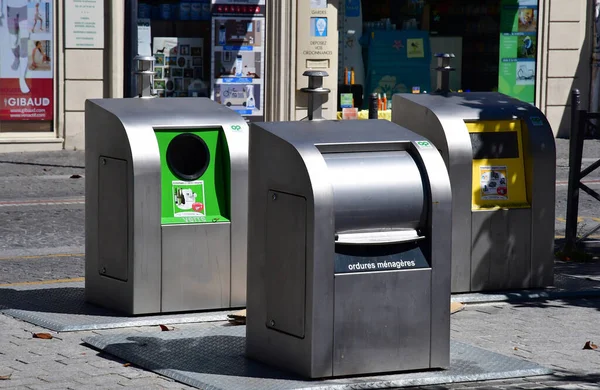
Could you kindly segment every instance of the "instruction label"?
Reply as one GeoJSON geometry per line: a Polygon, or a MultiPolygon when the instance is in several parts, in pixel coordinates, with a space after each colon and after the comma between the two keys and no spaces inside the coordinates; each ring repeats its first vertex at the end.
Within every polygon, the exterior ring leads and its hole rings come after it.
{"type": "Polygon", "coordinates": [[[508,191],[507,166],[480,166],[480,173],[481,197],[482,200],[508,200],[508,191]]]}
{"type": "MultiPolygon", "coordinates": [[[[206,215],[205,193],[204,188],[204,181],[172,181],[173,207],[173,213],[174,217],[191,217],[203,219],[206,215]]],[[[193,220],[189,222],[196,222],[193,220]]]]}
{"type": "Polygon", "coordinates": [[[368,272],[387,271],[409,269],[428,268],[429,264],[419,248],[414,248],[400,253],[380,256],[357,256],[335,253],[335,273],[347,273],[368,272]]]}

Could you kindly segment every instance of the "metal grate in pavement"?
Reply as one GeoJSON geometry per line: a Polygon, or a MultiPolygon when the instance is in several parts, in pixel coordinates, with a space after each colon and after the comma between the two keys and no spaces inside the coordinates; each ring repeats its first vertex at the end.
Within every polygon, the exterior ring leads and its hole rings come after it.
{"type": "Polygon", "coordinates": [[[48,285],[33,285],[15,286],[0,288],[0,312],[7,315],[57,332],[92,330],[145,326],[208,322],[215,321],[227,321],[227,315],[235,311],[222,311],[196,312],[180,314],[164,314],[160,315],[128,317],[112,311],[86,303],[84,297],[84,282],[75,283],[60,283],[48,285]]]}
{"type": "Polygon", "coordinates": [[[305,380],[299,377],[245,358],[245,326],[221,326],[213,325],[199,325],[195,330],[150,333],[146,334],[117,334],[84,338],[85,343],[133,364],[191,386],[207,390],[226,390],[317,389],[321,390],[378,389],[514,378],[550,374],[551,370],[527,361],[502,355],[456,341],[451,342],[451,367],[447,370],[434,370],[386,375],[318,380],[305,380]]]}

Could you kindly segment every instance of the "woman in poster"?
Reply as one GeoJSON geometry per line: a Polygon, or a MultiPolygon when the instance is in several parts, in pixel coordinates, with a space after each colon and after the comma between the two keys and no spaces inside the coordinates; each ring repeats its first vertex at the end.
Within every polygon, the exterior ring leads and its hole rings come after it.
{"type": "Polygon", "coordinates": [[[44,61],[48,61],[48,59],[46,53],[45,54],[42,47],[42,43],[41,41],[37,41],[36,40],[34,49],[32,50],[31,57],[32,61],[31,66],[30,65],[31,70],[35,70],[38,66],[39,63],[41,65],[44,61]]]}
{"type": "Polygon", "coordinates": [[[35,9],[34,22],[33,26],[31,30],[31,33],[34,33],[35,28],[39,20],[40,24],[39,31],[41,32],[45,31],[43,29],[43,19],[42,19],[39,11],[39,7],[40,3],[39,2],[35,4],[35,9]]]}
{"type": "MultiPolygon", "coordinates": [[[[2,3],[6,2],[7,8],[6,17],[8,33],[10,45],[7,47],[0,48],[8,53],[10,51],[14,55],[14,60],[11,66],[12,70],[18,70],[19,80],[19,84],[22,94],[28,94],[30,91],[25,79],[28,68],[27,53],[27,45],[29,37],[28,20],[27,16],[28,6],[28,0],[1,0],[2,3]]],[[[4,4],[0,4],[0,10],[4,4]]],[[[4,56],[3,52],[1,55],[4,56]]]]}

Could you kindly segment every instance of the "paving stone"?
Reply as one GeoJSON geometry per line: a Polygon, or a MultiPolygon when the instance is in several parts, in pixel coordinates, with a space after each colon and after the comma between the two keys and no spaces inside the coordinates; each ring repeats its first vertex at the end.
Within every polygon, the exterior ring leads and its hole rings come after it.
{"type": "Polygon", "coordinates": [[[522,384],[518,385],[518,389],[528,390],[541,389],[547,389],[547,386],[541,384],[533,383],[530,383],[526,384],[522,384]]]}
{"type": "Polygon", "coordinates": [[[123,378],[122,376],[115,374],[104,373],[101,375],[95,376],[91,376],[87,378],[83,379],[77,379],[76,381],[82,384],[90,386],[91,385],[111,385],[116,386],[123,378]]]}
{"type": "Polygon", "coordinates": [[[155,378],[148,377],[144,377],[146,378],[131,378],[133,379],[126,378],[122,378],[122,379],[118,381],[118,384],[125,387],[129,387],[146,388],[147,386],[154,385],[158,382],[155,378]]]}
{"type": "Polygon", "coordinates": [[[147,389],[153,386],[158,386],[158,388],[182,388],[183,384],[176,382],[160,378],[136,378],[134,379],[126,379],[119,382],[118,383],[123,386],[131,388],[131,387],[147,389]]]}
{"type": "Polygon", "coordinates": [[[118,366],[123,366],[123,364],[125,364],[120,361],[108,360],[104,360],[99,359],[95,360],[90,360],[88,364],[91,366],[101,369],[111,368],[115,368],[118,366]]]}
{"type": "Polygon", "coordinates": [[[157,376],[153,372],[147,371],[141,368],[138,368],[130,366],[127,370],[119,373],[119,376],[120,375],[128,379],[151,377],[157,376]]]}
{"type": "Polygon", "coordinates": [[[30,385],[43,384],[47,383],[36,378],[30,377],[32,378],[13,379],[0,381],[0,389],[16,388],[25,389],[30,385]]]}
{"type": "Polygon", "coordinates": [[[64,389],[68,388],[71,384],[71,383],[64,381],[66,382],[56,382],[40,384],[36,384],[28,385],[27,387],[33,390],[53,390],[64,389]]]}

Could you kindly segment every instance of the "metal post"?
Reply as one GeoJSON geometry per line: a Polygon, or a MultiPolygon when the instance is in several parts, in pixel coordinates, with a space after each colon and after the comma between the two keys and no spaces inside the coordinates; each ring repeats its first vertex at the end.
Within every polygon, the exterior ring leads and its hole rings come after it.
{"type": "Polygon", "coordinates": [[[368,113],[368,118],[371,119],[378,119],[378,94],[376,93],[372,93],[369,98],[368,113]]]}
{"type": "Polygon", "coordinates": [[[578,206],[579,196],[579,186],[582,156],[583,146],[583,139],[585,124],[584,111],[580,110],[581,101],[580,100],[580,90],[574,89],[571,95],[571,126],[569,158],[569,172],[567,202],[566,223],[564,252],[571,252],[575,247],[577,231],[578,206]]]}
{"type": "Polygon", "coordinates": [[[452,58],[455,58],[455,55],[451,53],[439,53],[434,55],[438,58],[438,67],[434,69],[437,71],[437,93],[446,94],[450,92],[450,72],[455,71],[455,68],[452,68],[450,64],[452,58]]]}
{"type": "MultiPolygon", "coordinates": [[[[592,28],[592,42],[591,71],[590,97],[589,112],[596,112],[600,111],[600,0],[592,0],[593,8],[591,24],[592,28]]],[[[594,119],[592,123],[597,126],[598,121],[594,119]]]]}
{"type": "Polygon", "coordinates": [[[136,66],[136,70],[134,73],[137,77],[137,86],[136,97],[141,98],[151,98],[156,96],[153,86],[153,80],[155,75],[154,66],[155,58],[152,56],[147,57],[145,56],[135,56],[136,66]]]}
{"type": "Polygon", "coordinates": [[[308,120],[325,120],[322,116],[322,95],[330,93],[330,89],[323,87],[323,77],[327,77],[328,73],[324,71],[319,71],[307,70],[302,74],[309,77],[308,87],[304,88],[301,88],[301,91],[308,93],[308,120]]]}

